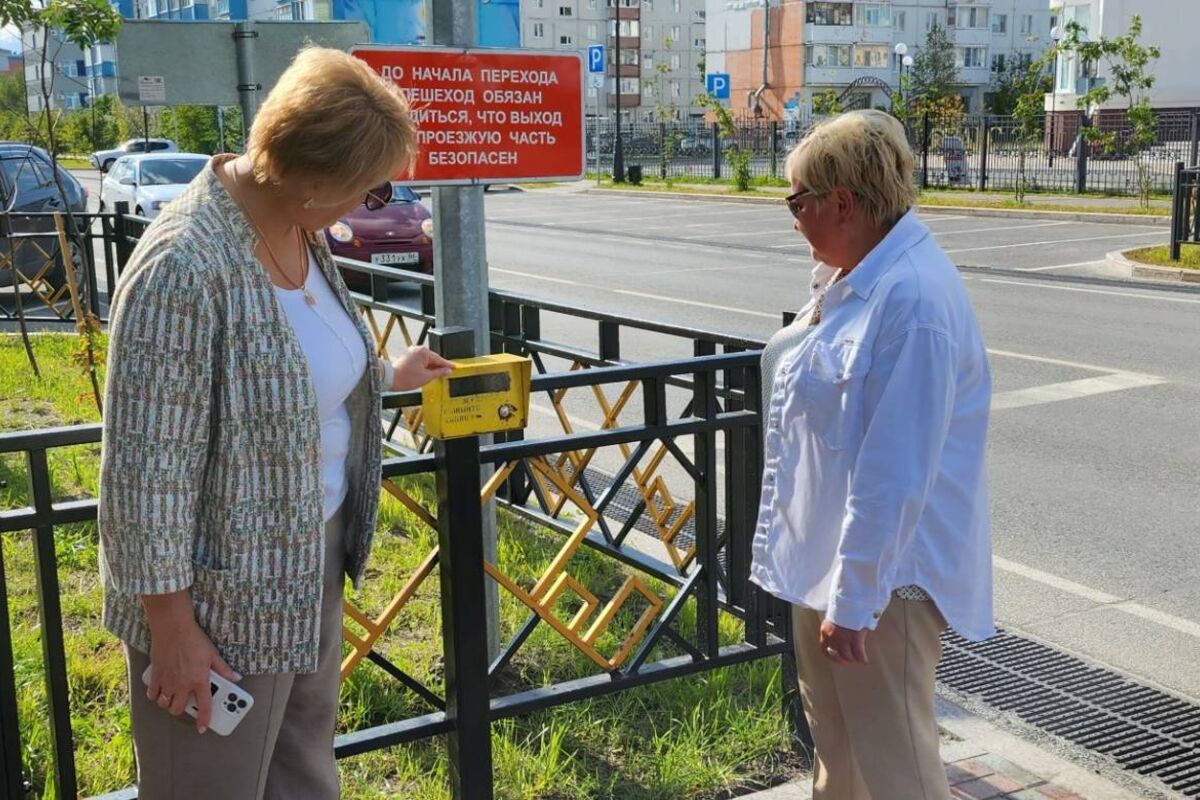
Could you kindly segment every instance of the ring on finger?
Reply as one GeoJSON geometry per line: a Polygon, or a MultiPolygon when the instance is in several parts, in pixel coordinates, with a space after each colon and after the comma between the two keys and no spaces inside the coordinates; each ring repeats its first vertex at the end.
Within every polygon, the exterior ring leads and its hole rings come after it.
{"type": "Polygon", "coordinates": [[[159,705],[164,706],[169,706],[173,699],[173,696],[164,693],[160,693],[157,701],[159,705]]]}
{"type": "Polygon", "coordinates": [[[836,649],[832,647],[826,647],[825,651],[827,655],[833,658],[840,658],[840,652],[836,649]]]}

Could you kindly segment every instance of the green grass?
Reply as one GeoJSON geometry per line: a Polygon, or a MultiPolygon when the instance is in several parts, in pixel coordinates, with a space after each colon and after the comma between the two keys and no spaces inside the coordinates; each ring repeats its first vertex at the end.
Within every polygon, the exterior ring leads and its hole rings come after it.
{"type": "Polygon", "coordinates": [[[1170,247],[1165,245],[1137,249],[1124,252],[1125,256],[1133,261],[1158,266],[1187,269],[1200,270],[1200,248],[1194,245],[1190,246],[1185,244],[1181,248],[1180,261],[1174,261],[1170,260],[1170,247]]]}
{"type": "Polygon", "coordinates": [[[1161,217],[1170,215],[1168,209],[1154,207],[1144,208],[1135,204],[1119,206],[1102,206],[1053,202],[1044,202],[1034,199],[1019,204],[1012,196],[1005,198],[985,199],[949,196],[945,193],[919,193],[918,203],[922,206],[943,206],[959,208],[984,208],[1081,213],[1098,213],[1161,217]]]}
{"type": "Polygon", "coordinates": [[[87,158],[59,157],[58,164],[65,169],[76,170],[94,170],[94,167],[87,158]]]}
{"type": "MultiPolygon", "coordinates": [[[[722,797],[740,787],[760,786],[797,771],[783,717],[779,661],[770,659],[628,691],[494,724],[492,731],[497,797],[515,800],[673,800],[722,797]]],[[[117,641],[101,628],[95,524],[58,527],[56,544],[79,780],[85,796],[110,791],[132,783],[134,774],[123,659],[117,641]]],[[[0,431],[97,420],[85,375],[71,363],[75,338],[58,334],[34,337],[44,378],[34,379],[17,336],[0,336],[0,431]]],[[[41,798],[53,796],[46,782],[51,755],[30,534],[5,534],[2,542],[13,634],[24,759],[41,798]]],[[[449,793],[445,740],[438,738],[351,758],[342,762],[343,797],[442,800],[449,793]]],[[[437,535],[398,502],[385,494],[367,582],[350,600],[370,614],[378,614],[433,546],[437,535]]],[[[407,672],[439,688],[442,672],[438,582],[435,570],[390,628],[378,649],[407,672]]],[[[362,663],[343,686],[339,730],[352,730],[426,713],[431,710],[374,666],[362,663]]],[[[596,674],[592,663],[542,624],[510,665],[508,685],[538,685],[596,674]]],[[[541,574],[563,541],[560,536],[536,530],[504,513],[499,518],[499,566],[525,588],[541,574]]],[[[96,490],[98,449],[93,446],[52,454],[55,489],[59,495],[91,496],[96,490]]],[[[585,547],[570,563],[570,572],[605,601],[627,572],[585,547]]],[[[0,457],[0,509],[27,503],[24,466],[18,458],[0,457]]],[[[528,611],[502,590],[501,623],[505,640],[525,621],[528,611]]],[[[598,647],[609,654],[642,608],[633,604],[621,612],[598,647]]],[[[429,475],[409,480],[405,488],[429,508],[436,500],[429,475]]],[[[726,643],[740,639],[741,623],[722,615],[719,632],[726,643]]],[[[676,626],[685,636],[695,629],[695,608],[688,603],[676,626]]],[[[652,589],[668,602],[673,588],[651,580],[652,589]]],[[[679,654],[661,644],[650,660],[679,654]]]]}

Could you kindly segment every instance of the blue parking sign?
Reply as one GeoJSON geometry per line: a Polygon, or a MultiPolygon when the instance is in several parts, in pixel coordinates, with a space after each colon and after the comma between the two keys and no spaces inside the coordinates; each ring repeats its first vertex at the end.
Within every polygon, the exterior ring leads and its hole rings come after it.
{"type": "Polygon", "coordinates": [[[706,90],[709,95],[716,99],[729,99],[730,95],[730,78],[728,73],[711,73],[706,75],[706,90]]]}
{"type": "Polygon", "coordinates": [[[604,72],[604,45],[592,45],[588,47],[588,71],[592,73],[599,73],[604,72]]]}

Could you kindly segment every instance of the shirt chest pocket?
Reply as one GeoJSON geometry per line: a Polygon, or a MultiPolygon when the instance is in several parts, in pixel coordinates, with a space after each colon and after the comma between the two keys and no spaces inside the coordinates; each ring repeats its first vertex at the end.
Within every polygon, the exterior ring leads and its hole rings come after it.
{"type": "Polygon", "coordinates": [[[864,426],[863,392],[865,378],[871,363],[870,352],[857,343],[816,341],[805,358],[800,377],[800,408],[813,435],[826,447],[833,450],[845,449],[861,439],[864,426]]]}

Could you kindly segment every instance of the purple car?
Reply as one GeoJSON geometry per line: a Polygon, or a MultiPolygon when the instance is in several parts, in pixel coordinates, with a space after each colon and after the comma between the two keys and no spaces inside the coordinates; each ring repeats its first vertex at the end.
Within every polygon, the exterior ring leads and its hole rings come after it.
{"type": "MultiPolygon", "coordinates": [[[[433,224],[430,212],[421,204],[417,195],[409,187],[393,184],[390,201],[377,210],[371,210],[363,203],[325,231],[333,255],[380,265],[393,266],[419,273],[433,274],[433,224]]],[[[364,273],[343,269],[342,274],[350,288],[361,291],[370,291],[369,277],[364,273]]]]}

